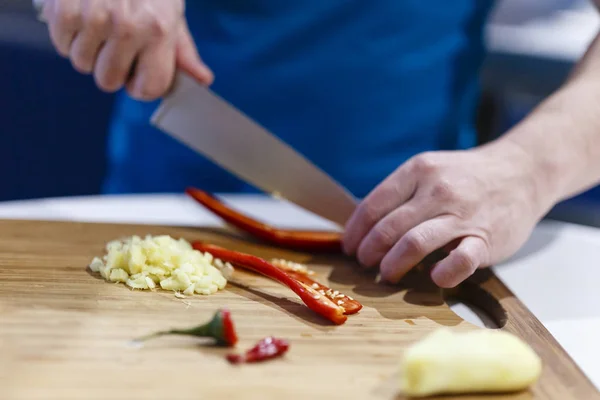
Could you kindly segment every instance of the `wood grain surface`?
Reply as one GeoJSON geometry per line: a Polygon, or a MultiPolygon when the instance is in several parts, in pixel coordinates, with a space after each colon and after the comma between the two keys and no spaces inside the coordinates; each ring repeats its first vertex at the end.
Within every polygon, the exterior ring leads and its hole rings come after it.
{"type": "Polygon", "coordinates": [[[273,398],[382,399],[403,399],[397,389],[399,376],[398,365],[403,349],[437,328],[445,326],[460,330],[482,329],[462,320],[447,306],[448,297],[461,298],[487,311],[505,329],[525,339],[544,360],[543,377],[530,391],[500,395],[445,396],[444,399],[599,399],[600,395],[564,351],[539,322],[490,271],[482,271],[460,289],[445,293],[433,286],[422,272],[411,273],[400,286],[378,284],[373,273],[363,271],[351,260],[336,256],[318,256],[273,248],[226,231],[153,226],[31,221],[0,221],[0,399],[269,399],[273,398]],[[105,242],[134,234],[167,234],[192,240],[201,239],[265,257],[277,257],[310,264],[322,282],[361,301],[365,307],[341,326],[332,325],[305,307],[290,290],[262,277],[237,271],[234,280],[225,290],[211,296],[196,296],[180,299],[165,291],[134,291],[121,284],[108,283],[89,271],[86,267],[94,256],[102,256],[105,242]],[[232,366],[223,357],[232,350],[212,347],[209,342],[187,337],[166,337],[154,340],[139,349],[130,345],[130,339],[158,330],[174,327],[188,327],[207,321],[220,306],[231,309],[240,340],[237,351],[247,349],[267,335],[288,339],[292,345],[286,357],[261,364],[232,366]]]}

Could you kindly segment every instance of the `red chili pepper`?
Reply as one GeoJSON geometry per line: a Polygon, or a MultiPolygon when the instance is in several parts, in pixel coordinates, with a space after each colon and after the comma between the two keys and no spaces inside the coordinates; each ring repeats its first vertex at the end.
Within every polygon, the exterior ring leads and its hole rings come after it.
{"type": "Polygon", "coordinates": [[[348,296],[333,290],[330,288],[316,281],[309,276],[315,273],[304,266],[300,264],[295,264],[302,268],[295,268],[293,262],[290,267],[290,264],[284,260],[277,259],[272,260],[272,264],[286,272],[295,279],[308,285],[315,289],[320,293],[328,297],[337,304],[342,306],[345,310],[345,315],[353,314],[362,309],[362,305],[357,301],[348,296]]]}
{"type": "Polygon", "coordinates": [[[166,335],[184,335],[200,337],[210,337],[214,339],[218,345],[225,346],[233,346],[237,343],[238,339],[230,313],[228,309],[221,309],[216,312],[210,321],[201,325],[192,328],[184,329],[171,329],[169,330],[156,332],[137,339],[135,340],[141,342],[153,338],[166,335]]]}
{"type": "Polygon", "coordinates": [[[335,304],[332,300],[327,297],[322,295],[310,286],[293,278],[287,273],[261,258],[252,255],[223,248],[215,245],[198,242],[192,243],[193,248],[202,252],[206,252],[210,253],[215,257],[239,267],[245,268],[266,276],[277,281],[282,284],[287,286],[298,295],[307,306],[312,310],[328,319],[336,324],[343,324],[347,319],[344,308],[335,304]]]}
{"type": "Polygon", "coordinates": [[[310,275],[315,275],[314,271],[308,269],[306,265],[290,262],[282,259],[272,258],[271,263],[277,267],[287,272],[294,272],[305,275],[309,276],[310,275]]]}
{"type": "Polygon", "coordinates": [[[355,314],[363,308],[362,304],[346,295],[335,291],[328,287],[314,280],[304,273],[293,271],[286,271],[290,276],[316,290],[321,294],[329,298],[337,305],[341,306],[345,311],[345,315],[355,314]]]}
{"type": "Polygon", "coordinates": [[[281,356],[289,350],[289,343],[285,340],[272,337],[267,337],[258,342],[255,346],[247,351],[244,355],[234,354],[229,354],[226,356],[227,360],[234,364],[243,363],[250,363],[263,361],[281,356]]]}
{"type": "Polygon", "coordinates": [[[341,251],[341,234],[337,232],[292,230],[279,229],[254,219],[237,211],[226,205],[218,199],[204,191],[194,188],[187,188],[186,193],[198,202],[227,222],[240,229],[246,232],[271,243],[287,248],[296,249],[307,251],[333,251],[337,252],[341,251]]]}

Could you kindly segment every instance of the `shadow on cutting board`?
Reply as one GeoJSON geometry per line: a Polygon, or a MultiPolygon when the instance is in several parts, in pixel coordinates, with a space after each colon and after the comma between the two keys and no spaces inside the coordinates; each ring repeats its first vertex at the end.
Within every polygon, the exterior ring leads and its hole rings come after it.
{"type": "Polygon", "coordinates": [[[268,306],[283,311],[295,319],[304,323],[309,323],[312,327],[321,331],[327,331],[334,328],[329,321],[327,321],[299,302],[295,302],[281,297],[275,296],[260,290],[252,288],[247,285],[242,284],[238,282],[230,282],[230,284],[243,290],[236,291],[237,294],[247,298],[250,300],[256,300],[257,298],[261,298],[267,301],[267,303],[262,303],[268,306]]]}
{"type": "Polygon", "coordinates": [[[411,320],[423,317],[445,326],[456,326],[465,320],[450,309],[448,313],[439,313],[440,308],[447,309],[459,303],[469,308],[482,322],[482,326],[489,328],[502,328],[506,323],[507,319],[506,312],[498,300],[479,285],[489,280],[496,279],[489,269],[480,270],[468,280],[456,288],[443,290],[438,287],[430,278],[429,270],[436,260],[434,256],[418,267],[412,270],[397,284],[377,283],[377,269],[366,271],[356,263],[352,261],[340,261],[338,257],[326,259],[315,259],[311,261],[316,264],[332,265],[331,273],[328,278],[332,289],[348,292],[349,285],[354,295],[363,305],[375,308],[382,317],[393,320],[411,320]],[[417,307],[401,307],[401,302],[417,307]],[[394,298],[398,298],[398,302],[393,302],[394,298]]]}
{"type": "MultiPolygon", "coordinates": [[[[480,317],[488,328],[502,327],[506,322],[506,314],[498,300],[479,286],[482,281],[495,278],[484,270],[480,271],[458,288],[450,290],[442,290],[431,281],[428,271],[441,255],[434,255],[423,262],[421,266],[412,270],[397,284],[388,284],[377,281],[378,268],[366,269],[362,267],[352,258],[338,254],[309,254],[276,247],[238,232],[213,228],[201,229],[212,237],[209,242],[231,248],[233,240],[236,250],[253,254],[266,259],[280,258],[299,263],[324,266],[329,272],[316,278],[333,289],[351,296],[367,307],[375,309],[382,317],[391,320],[403,320],[410,324],[413,319],[426,318],[444,326],[457,326],[465,321],[449,307],[458,302],[464,304],[480,317]]],[[[328,322],[323,320],[299,303],[267,293],[263,290],[253,288],[237,282],[237,293],[251,299],[264,298],[270,307],[278,308],[318,329],[325,330],[332,329],[328,322]]]]}

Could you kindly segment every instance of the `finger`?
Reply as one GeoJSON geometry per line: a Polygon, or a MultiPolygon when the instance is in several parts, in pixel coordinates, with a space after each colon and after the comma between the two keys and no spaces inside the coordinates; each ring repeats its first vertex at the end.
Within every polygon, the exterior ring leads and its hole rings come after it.
{"type": "Polygon", "coordinates": [[[164,95],[171,86],[173,80],[175,69],[175,44],[172,39],[167,38],[142,50],[136,61],[136,65],[133,77],[126,85],[129,94],[136,99],[144,101],[152,101],[164,95]]]}
{"type": "Polygon", "coordinates": [[[70,57],[72,65],[80,72],[85,73],[92,73],[99,50],[109,33],[110,23],[110,15],[107,9],[100,4],[97,0],[91,0],[86,3],[87,5],[83,11],[84,16],[83,21],[83,29],[76,36],[72,43],[70,50],[70,57]]]}
{"type": "Polygon", "coordinates": [[[414,194],[417,184],[416,178],[409,163],[400,167],[379,184],[359,205],[348,221],[344,230],[343,243],[344,252],[349,255],[354,255],[363,239],[368,233],[383,217],[409,200],[414,194]]]}
{"type": "Polygon", "coordinates": [[[447,216],[442,216],[426,221],[408,231],[391,249],[383,258],[380,265],[382,279],[394,283],[398,282],[401,278],[430,254],[448,244],[460,235],[453,217],[447,216]]]}
{"type": "Polygon", "coordinates": [[[444,288],[451,288],[456,286],[473,274],[478,268],[485,265],[488,252],[486,243],[481,238],[473,236],[467,236],[461,242],[449,255],[434,266],[431,272],[432,279],[437,286],[444,288]]]}
{"type": "Polygon", "coordinates": [[[435,204],[419,201],[419,198],[413,198],[380,220],[369,232],[361,242],[357,251],[357,259],[363,266],[370,267],[378,265],[383,258],[398,241],[411,229],[429,219],[434,217],[432,207],[435,204]]]}
{"type": "Polygon", "coordinates": [[[214,80],[214,74],[203,62],[197,50],[197,48],[186,24],[182,24],[177,42],[176,57],[177,66],[204,85],[211,85],[214,80]]]}
{"type": "Polygon", "coordinates": [[[106,92],[112,93],[122,88],[126,83],[134,64],[139,45],[132,37],[122,38],[112,38],[103,46],[98,55],[94,70],[94,78],[96,83],[99,88],[106,92]]]}
{"type": "Polygon", "coordinates": [[[58,53],[64,57],[68,57],[73,40],[81,25],[80,2],[77,0],[56,0],[47,4],[44,13],[48,21],[50,38],[58,53]]]}

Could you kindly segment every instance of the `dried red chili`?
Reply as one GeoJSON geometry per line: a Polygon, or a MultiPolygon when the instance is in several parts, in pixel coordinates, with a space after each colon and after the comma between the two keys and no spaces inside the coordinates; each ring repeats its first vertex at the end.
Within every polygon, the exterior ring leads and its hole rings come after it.
{"type": "Polygon", "coordinates": [[[204,191],[194,188],[187,188],[185,192],[199,203],[224,220],[237,228],[257,237],[274,244],[291,249],[296,249],[306,251],[327,251],[340,252],[342,248],[341,245],[341,233],[336,232],[324,231],[288,230],[276,228],[272,226],[256,220],[233,209],[225,204],[215,197],[204,191]]]}
{"type": "Polygon", "coordinates": [[[235,364],[244,363],[251,363],[263,361],[281,356],[287,352],[289,348],[289,343],[285,340],[272,337],[266,337],[260,341],[252,348],[242,355],[238,354],[228,354],[226,357],[228,361],[235,364]]]}
{"type": "Polygon", "coordinates": [[[344,308],[338,305],[326,296],[321,295],[319,292],[310,286],[292,277],[286,272],[277,267],[265,260],[256,256],[227,249],[211,244],[199,242],[192,242],[193,248],[202,252],[206,252],[210,253],[215,257],[239,267],[245,268],[261,274],[289,287],[293,291],[295,292],[310,309],[323,316],[336,324],[343,324],[347,319],[344,308]]]}

